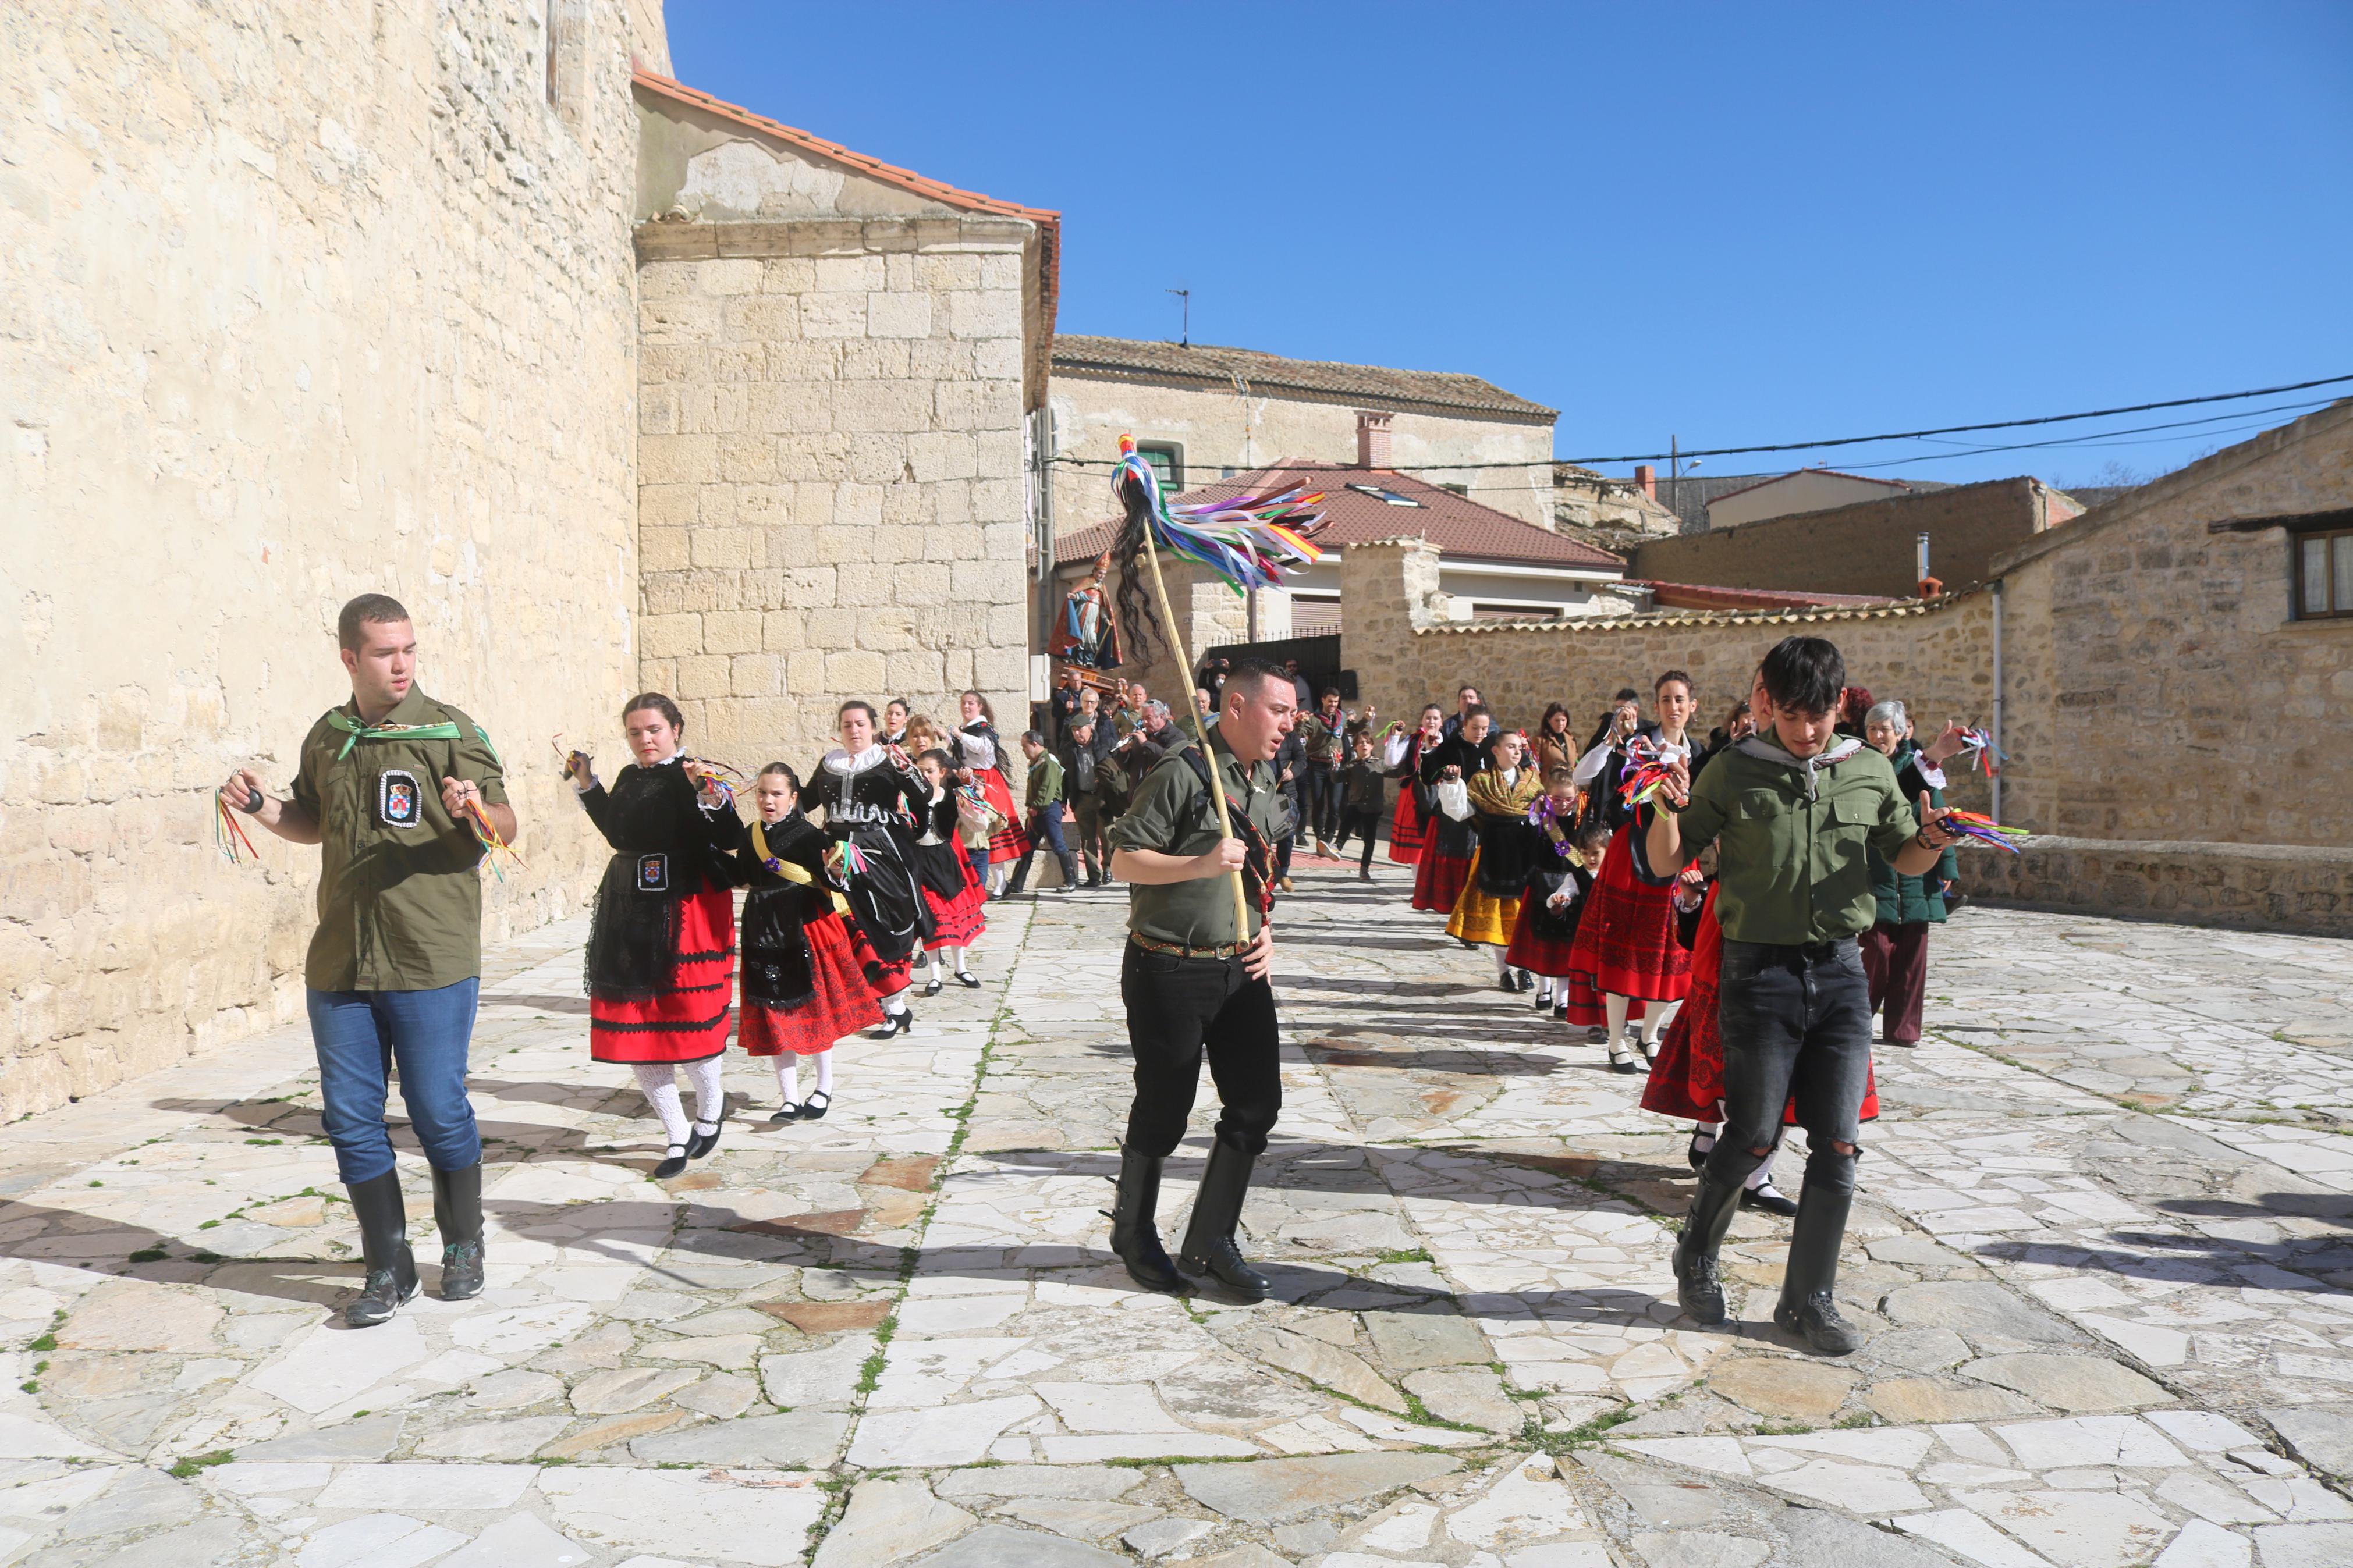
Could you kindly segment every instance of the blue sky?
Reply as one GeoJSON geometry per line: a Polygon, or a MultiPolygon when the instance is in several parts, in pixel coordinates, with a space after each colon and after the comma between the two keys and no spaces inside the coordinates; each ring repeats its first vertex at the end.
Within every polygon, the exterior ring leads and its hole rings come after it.
{"type": "MultiPolygon", "coordinates": [[[[1469,372],[1561,409],[1556,450],[1568,458],[1807,439],[2098,408],[2353,374],[2353,6],[2327,3],[1898,5],[823,5],[670,0],[674,70],[686,83],[931,176],[1065,215],[1060,329],[1146,339],[1177,335],[1176,286],[1193,289],[1193,339],[1314,358],[1469,372]]],[[[2328,391],[2107,421],[2090,431],[2226,414],[2193,429],[2111,436],[2112,445],[1931,458],[2003,437],[1709,461],[1701,472],[1767,471],[1805,462],[1955,481],[2026,472],[2095,483],[2105,464],[2159,472],[2286,417],[2328,391]]],[[[2005,438],[2089,440],[2084,426],[2005,438]]]]}

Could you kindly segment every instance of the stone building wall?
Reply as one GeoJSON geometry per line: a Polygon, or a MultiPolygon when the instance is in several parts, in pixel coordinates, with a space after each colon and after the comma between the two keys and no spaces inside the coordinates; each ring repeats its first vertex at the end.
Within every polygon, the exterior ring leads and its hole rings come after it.
{"type": "MultiPolygon", "coordinates": [[[[1357,410],[1397,406],[1377,399],[1316,398],[1303,393],[1269,394],[1055,371],[1050,383],[1058,456],[1092,461],[1062,464],[1056,469],[1054,505],[1057,531],[1066,533],[1103,521],[1117,510],[1109,501],[1109,463],[1117,458],[1120,435],[1183,443],[1187,488],[1215,481],[1228,468],[1239,472],[1289,458],[1350,464],[1357,460],[1357,410]]],[[[1472,500],[1525,521],[1553,527],[1552,423],[1398,406],[1390,428],[1394,467],[1434,484],[1463,484],[1472,500]],[[1525,463],[1525,468],[1468,468],[1448,464],[1525,463]]]]}
{"type": "Polygon", "coordinates": [[[390,591],[417,617],[424,689],[480,719],[510,763],[528,869],[486,889],[492,935],[575,910],[603,858],[547,759],[549,733],[611,727],[633,675],[635,311],[630,227],[636,133],[628,91],[630,55],[664,56],[658,0],[581,4],[557,105],[547,101],[541,6],[87,4],[31,0],[0,13],[0,95],[10,262],[0,282],[0,379],[10,446],[0,483],[11,548],[0,559],[0,1118],[15,1118],[299,1012],[318,855],[263,837],[261,866],[232,869],[214,851],[212,787],[235,764],[254,765],[282,790],[307,727],[350,691],[332,647],[335,611],[353,594],[390,591]]]}
{"type": "Polygon", "coordinates": [[[640,681],[680,700],[693,743],[745,771],[782,759],[805,771],[832,737],[841,701],[906,697],[918,711],[952,725],[967,686],[987,694],[1008,737],[1025,726],[1029,689],[1023,421],[1043,394],[1047,214],[958,209],[917,175],[850,162],[857,155],[668,82],[639,82],[644,142],[638,232],[643,421],[639,441],[640,681]]]}
{"type": "Polygon", "coordinates": [[[1905,495],[1641,542],[1634,551],[1627,571],[1630,577],[1714,585],[1909,597],[1917,591],[1916,534],[1930,533],[1932,574],[1954,590],[1989,579],[1990,558],[2023,545],[2037,533],[2081,513],[2071,500],[2032,479],[2021,477],[1905,495]]]}

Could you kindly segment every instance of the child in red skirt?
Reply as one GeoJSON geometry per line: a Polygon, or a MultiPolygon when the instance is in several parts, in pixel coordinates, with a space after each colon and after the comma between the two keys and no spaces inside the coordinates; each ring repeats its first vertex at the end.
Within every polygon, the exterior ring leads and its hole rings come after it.
{"type": "MultiPolygon", "coordinates": [[[[1692,904],[1682,923],[1691,954],[1691,990],[1685,1003],[1667,1029],[1640,1103],[1643,1109],[1697,1123],[1687,1151],[1687,1162],[1694,1170],[1703,1167],[1722,1130],[1724,1059],[1718,1026],[1718,970],[1723,937],[1715,910],[1715,887],[1711,876],[1702,889],[1678,885],[1677,902],[1692,904]]],[[[1798,1205],[1775,1188],[1769,1176],[1773,1155],[1770,1152],[1746,1179],[1738,1204],[1741,1208],[1759,1209],[1787,1217],[1796,1215],[1798,1205]]],[[[1874,1078],[1869,1079],[1859,1119],[1875,1120],[1879,1112],[1874,1078]]],[[[1797,1122],[1794,1094],[1782,1120],[1785,1126],[1797,1122]]]]}
{"type": "Polygon", "coordinates": [[[882,1023],[883,1012],[866,979],[843,898],[833,887],[825,860],[829,839],[799,811],[800,779],[787,764],[772,762],[754,782],[757,817],[736,860],[737,879],[748,889],[742,917],[744,1005],[737,1040],[750,1057],[774,1058],[782,1099],[771,1121],[821,1119],[832,1102],[833,1046],[841,1037],[882,1023]],[[798,1067],[803,1057],[813,1058],[816,1084],[804,1102],[798,1089],[798,1067]]]}
{"type": "Polygon", "coordinates": [[[1578,827],[1578,793],[1571,771],[1559,767],[1548,779],[1541,834],[1546,852],[1539,854],[1532,867],[1504,961],[1512,967],[1536,977],[1535,1007],[1564,1016],[1569,997],[1570,955],[1587,895],[1595,882],[1592,870],[1605,852],[1609,833],[1598,820],[1578,827]]]}
{"type": "Polygon", "coordinates": [[[1416,865],[1421,858],[1429,837],[1429,818],[1432,806],[1427,788],[1420,782],[1420,767],[1427,755],[1444,742],[1441,710],[1435,703],[1424,706],[1417,731],[1395,734],[1386,743],[1384,760],[1388,776],[1401,780],[1401,787],[1391,826],[1389,858],[1398,864],[1416,865]]]}
{"type": "Polygon", "coordinates": [[[968,971],[967,952],[985,931],[987,894],[965,847],[964,819],[974,811],[987,813],[985,800],[962,794],[953,778],[954,761],[944,749],[920,752],[915,765],[936,793],[909,859],[923,890],[928,919],[923,945],[931,973],[922,994],[929,998],[943,990],[940,958],[945,952],[956,983],[967,988],[979,988],[981,982],[968,971]]]}

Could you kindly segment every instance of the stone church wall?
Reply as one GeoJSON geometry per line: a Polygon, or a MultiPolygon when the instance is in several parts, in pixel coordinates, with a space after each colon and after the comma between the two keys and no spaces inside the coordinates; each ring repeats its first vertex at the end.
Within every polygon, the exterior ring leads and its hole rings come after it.
{"type": "Polygon", "coordinates": [[[557,729],[617,753],[617,709],[635,677],[635,301],[630,226],[637,137],[628,89],[630,54],[665,64],[659,0],[585,0],[568,9],[551,105],[540,6],[434,5],[28,2],[0,15],[0,133],[10,264],[0,279],[0,388],[9,425],[0,497],[11,546],[0,558],[0,1118],[43,1108],[299,1012],[318,854],[263,837],[262,866],[231,869],[212,847],[212,784],[241,763],[284,788],[307,726],[349,692],[332,643],[335,610],[354,593],[390,591],[417,615],[423,689],[476,715],[509,761],[528,870],[486,890],[491,936],[576,911],[603,857],[547,756],[557,729]]]}

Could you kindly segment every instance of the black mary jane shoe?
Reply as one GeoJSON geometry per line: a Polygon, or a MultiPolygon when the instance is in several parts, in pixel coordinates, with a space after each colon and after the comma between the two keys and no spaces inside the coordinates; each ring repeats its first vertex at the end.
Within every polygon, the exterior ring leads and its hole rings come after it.
{"type": "Polygon", "coordinates": [[[1539,993],[1535,1000],[1534,1006],[1540,1014],[1554,1010],[1555,1004],[1550,994],[1539,993]]]}
{"type": "Polygon", "coordinates": [[[940,994],[944,988],[943,982],[935,977],[927,982],[918,994],[926,998],[934,997],[940,994]]]}
{"type": "Polygon", "coordinates": [[[1640,1058],[1629,1051],[1622,1042],[1612,1043],[1609,1051],[1609,1066],[1616,1073],[1630,1075],[1645,1070],[1640,1058]]]}
{"type": "Polygon", "coordinates": [[[1692,1169],[1698,1170],[1704,1166],[1713,1150],[1714,1144],[1712,1139],[1708,1149],[1700,1148],[1700,1140],[1704,1134],[1695,1132],[1692,1136],[1686,1150],[1687,1163],[1692,1169]]]}
{"type": "Polygon", "coordinates": [[[1765,1211],[1783,1217],[1793,1217],[1798,1212],[1798,1204],[1782,1194],[1768,1182],[1752,1189],[1745,1188],[1739,1201],[1739,1208],[1765,1211]]]}
{"type": "Polygon", "coordinates": [[[799,1105],[787,1101],[780,1106],[778,1110],[771,1113],[767,1120],[773,1123],[789,1122],[800,1119],[801,1109],[799,1105]]]}
{"type": "Polygon", "coordinates": [[[982,988],[983,981],[966,971],[959,970],[955,973],[954,977],[959,984],[966,988],[975,989],[982,988]]]}
{"type": "Polygon", "coordinates": [[[702,1123],[699,1121],[691,1125],[686,1151],[689,1160],[704,1158],[720,1143],[724,1117],[721,1121],[711,1124],[711,1130],[707,1134],[702,1131],[702,1123]]]}
{"type": "Polygon", "coordinates": [[[829,1092],[821,1090],[813,1090],[799,1109],[799,1119],[812,1121],[823,1119],[829,1109],[832,1097],[829,1092]]]}
{"type": "Polygon", "coordinates": [[[657,1181],[672,1179],[685,1173],[689,1161],[684,1145],[669,1145],[666,1156],[653,1170],[652,1175],[657,1181]]]}

